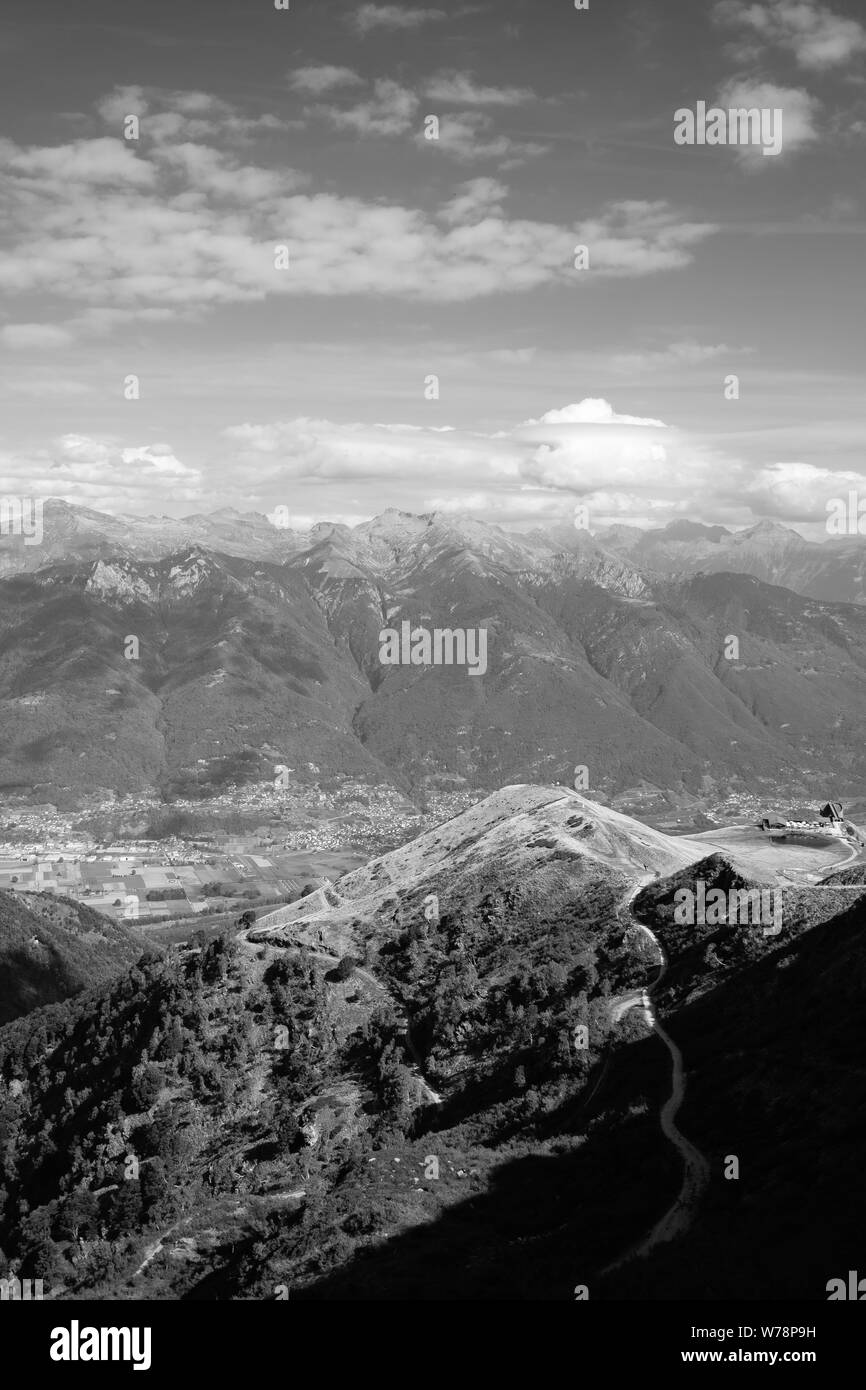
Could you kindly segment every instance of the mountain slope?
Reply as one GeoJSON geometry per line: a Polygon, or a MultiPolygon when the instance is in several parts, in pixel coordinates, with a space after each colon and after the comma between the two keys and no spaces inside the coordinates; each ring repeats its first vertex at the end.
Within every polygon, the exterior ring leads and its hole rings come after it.
{"type": "Polygon", "coordinates": [[[862,907],[840,909],[832,892],[794,890],[778,938],[732,924],[688,930],[671,924],[671,895],[703,874],[718,884],[747,884],[732,863],[556,788],[509,787],[411,844],[326,887],[285,921],[143,963],[102,990],[37,1011],[0,1029],[0,1132],[7,1160],[0,1198],[0,1247],[24,1277],[44,1277],[51,1297],[104,1298],[573,1299],[575,1285],[588,1284],[591,1297],[774,1297],[825,1298],[825,1280],[854,1267],[863,1225],[863,1069],[850,1064],[862,1010],[862,907]],[[677,1195],[682,1166],[659,1121],[671,1087],[670,1057],[635,1002],[659,970],[637,921],[649,923],[666,948],[671,983],[652,990],[655,1006],[684,1057],[687,1096],[676,1123],[710,1163],[710,1183],[683,1236],[641,1261],[602,1272],[652,1228],[677,1195]],[[741,1158],[740,1181],[726,1182],[723,1163],[732,1152],[741,1158]],[[438,911],[424,912],[427,890],[438,894],[438,911]]]}
{"type": "Polygon", "coordinates": [[[839,800],[866,777],[866,755],[858,735],[866,690],[866,613],[860,605],[826,604],[733,572],[649,579],[632,563],[581,532],[517,537],[483,524],[387,513],[364,527],[319,526],[284,563],[246,559],[193,546],[152,562],[120,558],[53,566],[0,581],[0,785],[38,800],[63,802],[114,791],[204,799],[232,783],[272,787],[278,766],[295,781],[330,789],[353,779],[388,785],[399,794],[490,789],[509,781],[573,782],[575,767],[585,768],[586,788],[603,796],[650,787],[683,799],[760,789],[767,801],[802,787],[803,775],[831,780],[839,800]],[[379,633],[403,623],[486,633],[486,670],[473,676],[461,665],[382,664],[379,633]]]}
{"type": "Polygon", "coordinates": [[[788,588],[799,594],[824,601],[862,604],[866,599],[866,547],[862,537],[831,538],[818,543],[808,541],[789,528],[765,521],[737,532],[677,520],[666,527],[644,531],[622,525],[599,531],[599,541],[649,575],[683,576],[724,571],[751,575],[763,582],[788,588]]]}
{"type": "Polygon", "coordinates": [[[113,922],[85,906],[55,895],[40,893],[19,894],[0,890],[0,1025],[43,1005],[62,1000],[118,975],[151,949],[144,938],[122,924],[113,922]]]}

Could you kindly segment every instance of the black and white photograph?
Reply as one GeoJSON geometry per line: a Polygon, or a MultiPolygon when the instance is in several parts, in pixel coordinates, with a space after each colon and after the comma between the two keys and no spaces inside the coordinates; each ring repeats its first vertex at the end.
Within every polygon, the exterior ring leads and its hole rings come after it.
{"type": "Polygon", "coordinates": [[[204,1371],[194,1305],[221,1303],[220,1327],[282,1347],[311,1328],[299,1302],[567,1302],[567,1341],[610,1351],[630,1328],[636,1372],[700,1362],[809,1363],[826,1371],[855,1315],[824,1305],[866,1301],[866,17],[861,0],[75,0],[4,0],[0,29],[0,1326],[42,1373],[204,1371]]]}

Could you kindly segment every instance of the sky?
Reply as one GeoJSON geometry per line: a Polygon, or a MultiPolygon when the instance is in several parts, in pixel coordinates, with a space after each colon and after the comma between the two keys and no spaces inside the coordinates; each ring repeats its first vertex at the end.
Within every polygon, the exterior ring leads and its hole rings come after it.
{"type": "Polygon", "coordinates": [[[866,12],[852,0],[669,0],[651,7],[608,0],[495,0],[491,3],[356,4],[317,0],[184,0],[120,5],[117,0],[4,0],[0,28],[0,496],[57,497],[102,511],[179,516],[222,508],[288,514],[292,525],[365,519],[391,506],[522,526],[566,519],[584,505],[591,524],[659,525],[683,516],[734,526],[769,518],[821,539],[828,499],[866,488],[864,237],[866,226],[866,12]],[[675,112],[698,105],[782,110],[782,152],[766,157],[759,145],[676,143],[675,112]]]}

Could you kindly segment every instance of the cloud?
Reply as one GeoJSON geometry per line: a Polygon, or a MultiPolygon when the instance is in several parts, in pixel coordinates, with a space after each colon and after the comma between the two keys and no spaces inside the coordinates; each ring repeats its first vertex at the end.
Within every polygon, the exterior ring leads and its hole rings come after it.
{"type": "Polygon", "coordinates": [[[200,502],[204,495],[201,472],[178,459],[169,445],[162,443],[137,446],[123,446],[113,439],[102,439],[71,433],[59,437],[47,448],[26,453],[0,455],[0,491],[21,492],[29,496],[64,496],[70,501],[98,508],[119,509],[149,505],[169,487],[172,501],[200,502]]]}
{"type": "Polygon", "coordinates": [[[420,103],[418,95],[390,79],[377,79],[374,84],[373,95],[368,99],[348,108],[329,105],[321,105],[311,108],[312,114],[328,120],[336,129],[349,130],[362,137],[400,135],[410,131],[420,103]]]}
{"type": "Polygon", "coordinates": [[[286,129],[286,122],[269,113],[251,117],[240,113],[228,103],[208,93],[197,91],[174,91],[152,86],[127,85],[117,87],[97,104],[96,110],[115,136],[123,135],[124,122],[129,115],[136,115],[140,124],[140,139],[143,144],[163,144],[188,140],[219,140],[223,143],[243,144],[261,130],[286,129]]]}
{"type": "Polygon", "coordinates": [[[646,479],[647,464],[660,473],[665,463],[662,441],[675,437],[662,420],[619,413],[605,400],[586,399],[524,422],[513,429],[490,433],[402,424],[342,424],[306,417],[267,424],[246,423],[228,428],[222,432],[231,452],[232,465],[249,468],[260,486],[318,481],[398,480],[428,488],[431,476],[456,492],[519,491],[529,485],[576,494],[613,482],[612,469],[630,484],[646,479]]]}
{"type": "Polygon", "coordinates": [[[693,341],[685,340],[673,342],[663,348],[638,352],[612,354],[610,361],[611,369],[618,371],[645,371],[663,369],[667,367],[693,367],[722,358],[733,360],[754,353],[754,347],[730,347],[726,344],[701,344],[693,341]]]}
{"type": "Polygon", "coordinates": [[[633,276],[680,268],[692,262],[694,246],[719,229],[715,224],[688,221],[664,200],[646,201],[626,200],[613,203],[599,217],[587,219],[576,227],[576,242],[589,250],[589,270],[582,272],[591,278],[595,273],[608,276],[633,276]]]}
{"type": "MultiPolygon", "coordinates": [[[[267,168],[244,162],[235,148],[152,133],[161,114],[152,92],[145,126],[152,132],[146,155],[136,153],[120,138],[101,137],[56,147],[23,149],[5,141],[6,175],[0,293],[49,296],[78,310],[65,327],[102,333],[128,327],[131,316],[152,323],[200,316],[213,307],[297,295],[385,295],[412,301],[456,302],[497,293],[518,293],[543,285],[581,285],[606,276],[638,276],[688,265],[699,242],[716,230],[714,224],[690,222],[665,202],[614,203],[583,224],[568,226],[509,215],[505,207],[506,188],[491,178],[471,181],[433,210],[307,189],[307,175],[287,167],[267,168]],[[584,241],[591,249],[591,271],[574,270],[574,246],[584,241]],[[288,267],[281,268],[279,247],[288,247],[288,267]]],[[[408,122],[418,98],[387,78],[376,83],[372,101],[339,116],[359,129],[395,130],[408,122]]],[[[198,118],[210,99],[194,93],[181,104],[198,118]]],[[[217,102],[214,119],[233,124],[233,115],[217,102]]],[[[111,119],[127,101],[109,98],[111,119]]]]}
{"type": "Polygon", "coordinates": [[[719,94],[717,104],[727,110],[740,108],[782,111],[782,143],[779,158],[764,158],[761,144],[745,144],[732,146],[738,158],[750,168],[756,169],[774,165],[785,157],[818,139],[818,131],[815,123],[821,102],[802,89],[784,88],[768,82],[759,82],[735,77],[723,87],[719,94]]]}
{"type": "Polygon", "coordinates": [[[866,472],[820,467],[798,461],[772,463],[758,470],[747,484],[746,497],[756,515],[772,516],[791,522],[826,522],[828,501],[832,498],[847,500],[849,490],[857,491],[861,496],[866,496],[866,472]]]}
{"type": "MultiPolygon", "coordinates": [[[[348,105],[336,102],[320,103],[307,108],[306,115],[326,121],[336,129],[351,132],[363,138],[413,136],[416,144],[438,150],[461,161],[496,160],[506,169],[546,151],[547,146],[537,142],[516,140],[499,130],[489,114],[476,109],[442,114],[430,112],[421,119],[421,101],[418,93],[389,78],[377,78],[373,83],[366,98],[348,105]],[[431,139],[427,129],[427,116],[435,117],[438,123],[435,138],[431,139]]],[[[434,84],[436,96],[468,102],[508,104],[532,97],[532,93],[515,88],[476,88],[466,74],[454,74],[434,84]]]]}
{"type": "Polygon", "coordinates": [[[537,420],[531,419],[525,422],[521,429],[546,424],[579,424],[628,425],[665,428],[663,421],[653,418],[645,418],[616,413],[611,405],[604,399],[586,398],[580,402],[562,408],[549,410],[537,420]]]}
{"type": "Polygon", "coordinates": [[[539,349],[533,346],[520,348],[510,349],[505,348],[492,350],[482,356],[489,358],[493,362],[509,365],[526,365],[533,361],[539,349]]]}
{"type": "Polygon", "coordinates": [[[364,80],[350,68],[331,65],[311,65],[296,69],[289,74],[289,84],[292,89],[304,94],[317,96],[337,88],[362,84],[364,80]]]}
{"type": "Polygon", "coordinates": [[[459,479],[469,470],[486,470],[485,453],[490,439],[462,432],[400,424],[335,423],[327,420],[303,418],[266,424],[247,423],[227,428],[223,433],[231,449],[233,460],[255,470],[258,485],[264,487],[278,482],[413,479],[428,485],[430,477],[459,479]]]}
{"type": "Polygon", "coordinates": [[[453,71],[436,73],[429,81],[426,87],[426,94],[434,100],[468,106],[477,105],[491,105],[514,106],[537,99],[532,91],[526,88],[485,86],[477,83],[471,74],[466,72],[453,71]]]}
{"type": "Polygon", "coordinates": [[[272,170],[250,165],[241,165],[214,148],[188,142],[168,146],[160,155],[161,165],[168,170],[173,169],[182,175],[189,188],[219,199],[228,199],[234,202],[263,201],[278,198],[293,188],[299,188],[308,182],[307,177],[295,171],[272,170]]]}
{"type": "Polygon", "coordinates": [[[548,147],[538,142],[516,140],[499,130],[489,115],[478,110],[444,114],[439,120],[438,139],[429,139],[423,130],[414,135],[417,145],[451,156],[461,162],[468,163],[480,160],[497,161],[503,171],[545,153],[548,147]]]}
{"type": "Polygon", "coordinates": [[[482,217],[492,215],[502,216],[502,201],[508,194],[507,186],[490,177],[480,177],[465,182],[460,187],[454,197],[442,209],[441,218],[448,223],[456,224],[477,221],[482,217]]]}
{"type": "Polygon", "coordinates": [[[0,160],[11,175],[18,177],[20,183],[37,185],[41,188],[62,183],[114,187],[119,186],[144,187],[153,185],[156,175],[155,169],[147,160],[136,155],[131,145],[107,137],[93,140],[79,140],[71,144],[42,148],[20,149],[9,140],[0,140],[0,160]]]}
{"type": "Polygon", "coordinates": [[[446,12],[440,9],[428,8],[413,8],[410,4],[402,5],[390,5],[362,4],[350,18],[351,22],[363,36],[377,28],[404,29],[416,28],[427,23],[441,21],[447,18],[446,12]]]}
{"type": "Polygon", "coordinates": [[[658,418],[634,413],[599,398],[586,398],[541,412],[538,417],[492,433],[418,424],[343,422],[311,417],[237,424],[223,430],[206,477],[180,459],[168,443],[127,444],[117,439],[66,433],[47,449],[0,456],[0,493],[31,496],[64,495],[71,501],[111,511],[152,511],[154,496],[201,507],[219,502],[263,511],[288,505],[292,525],[299,528],[323,517],[351,524],[388,506],[478,516],[515,525],[571,519],[577,501],[588,507],[593,530],[615,520],[654,525],[684,515],[737,526],[766,515],[823,527],[828,499],[866,488],[866,475],[853,468],[817,466],[783,455],[760,466],[742,457],[725,442],[685,431],[658,418]]]}
{"type": "Polygon", "coordinates": [[[720,24],[746,31],[747,37],[738,53],[739,57],[752,56],[756,37],[766,45],[779,47],[791,53],[802,69],[820,72],[846,64],[866,51],[866,29],[858,20],[835,14],[828,7],[809,0],[768,0],[764,3],[745,3],[741,0],[721,0],[714,8],[714,17],[720,24]]]}
{"type": "Polygon", "coordinates": [[[5,346],[11,348],[48,348],[67,345],[72,339],[72,334],[64,328],[49,323],[21,323],[4,325],[0,331],[0,341],[5,346]]]}
{"type": "Polygon", "coordinates": [[[712,442],[686,433],[658,419],[618,410],[608,401],[589,398],[546,411],[538,418],[494,433],[402,424],[341,423],[308,417],[262,424],[250,422],[225,429],[226,476],[249,475],[268,498],[304,497],[304,512],[315,511],[312,495],[328,510],[340,482],[362,487],[371,512],[393,504],[417,511],[472,513],[507,522],[569,519],[578,500],[589,507],[593,527],[618,518],[634,522],[663,521],[682,514],[736,522],[750,520],[750,495],[757,507],[763,505],[766,479],[749,488],[756,469],[712,442]]]}

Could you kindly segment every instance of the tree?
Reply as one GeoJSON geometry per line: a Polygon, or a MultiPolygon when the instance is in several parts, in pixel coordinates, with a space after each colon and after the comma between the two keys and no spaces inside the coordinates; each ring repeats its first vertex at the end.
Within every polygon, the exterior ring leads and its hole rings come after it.
{"type": "Polygon", "coordinates": [[[343,981],[351,977],[356,967],[356,960],[350,955],[346,955],[340,960],[336,970],[336,975],[339,980],[343,981]]]}
{"type": "Polygon", "coordinates": [[[87,1188],[81,1187],[71,1193],[62,1206],[56,1225],[57,1232],[61,1237],[76,1240],[80,1237],[86,1238],[96,1233],[98,1217],[98,1202],[93,1193],[87,1188]]]}
{"type": "Polygon", "coordinates": [[[115,1230],[123,1233],[137,1230],[141,1223],[142,1209],[142,1196],[140,1182],[133,1179],[121,1183],[117,1191],[112,1196],[110,1211],[110,1221],[115,1230]]]}
{"type": "Polygon", "coordinates": [[[127,1102],[133,1112],[147,1110],[154,1104],[164,1084],[162,1070],[152,1062],[134,1068],[132,1077],[127,1095],[127,1102]]]}

